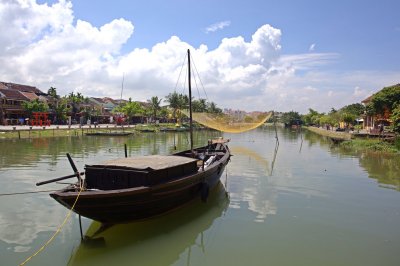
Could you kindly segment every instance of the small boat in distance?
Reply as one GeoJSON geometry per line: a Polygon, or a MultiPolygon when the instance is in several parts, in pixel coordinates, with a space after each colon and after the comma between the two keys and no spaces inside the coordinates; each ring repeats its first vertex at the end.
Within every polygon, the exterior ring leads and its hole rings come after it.
{"type": "Polygon", "coordinates": [[[39,183],[37,185],[48,183],[76,176],[79,181],[60,190],[50,193],[51,197],[61,204],[82,216],[107,224],[124,223],[156,216],[173,210],[197,198],[206,201],[209,193],[218,184],[225,167],[228,163],[231,155],[227,144],[228,140],[221,139],[209,140],[207,145],[197,148],[193,148],[193,132],[191,102],[190,67],[190,52],[188,49],[188,66],[190,126],[190,149],[170,155],[137,156],[128,158],[121,158],[89,165],[85,165],[85,172],[80,173],[69,155],[67,155],[75,174],[39,183]],[[85,174],[85,180],[80,176],[85,174]]]}
{"type": "Polygon", "coordinates": [[[133,134],[132,132],[120,132],[116,131],[118,132],[93,132],[85,133],[86,136],[127,136],[133,134]]]}

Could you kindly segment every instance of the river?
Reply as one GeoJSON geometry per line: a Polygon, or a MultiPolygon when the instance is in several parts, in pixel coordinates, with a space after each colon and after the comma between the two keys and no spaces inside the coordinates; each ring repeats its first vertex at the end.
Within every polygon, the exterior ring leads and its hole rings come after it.
{"type": "MultiPolygon", "coordinates": [[[[81,244],[77,214],[73,214],[47,248],[28,261],[26,265],[265,265],[400,265],[400,156],[371,153],[360,153],[341,149],[331,144],[328,139],[306,131],[295,131],[278,128],[277,133],[279,144],[276,140],[275,130],[271,127],[265,127],[240,134],[226,134],[222,137],[231,139],[230,146],[233,156],[221,178],[221,184],[211,194],[207,203],[196,201],[174,212],[149,220],[128,224],[113,226],[95,235],[98,240],[85,244],[81,244]]],[[[144,133],[126,137],[115,137],[87,136],[0,140],[0,265],[18,265],[37,251],[54,233],[63,222],[69,211],[49,197],[48,192],[8,195],[14,193],[42,191],[60,188],[65,185],[56,183],[35,187],[36,182],[71,174],[72,170],[65,155],[69,152],[80,170],[85,164],[124,156],[124,143],[128,148],[128,156],[143,154],[168,154],[174,152],[174,146],[181,150],[187,148],[188,138],[186,133],[144,133]]],[[[222,135],[214,131],[195,131],[195,145],[202,145],[210,138],[222,135]]],[[[99,223],[82,218],[83,229],[86,234],[93,235],[99,227],[99,223]]]]}

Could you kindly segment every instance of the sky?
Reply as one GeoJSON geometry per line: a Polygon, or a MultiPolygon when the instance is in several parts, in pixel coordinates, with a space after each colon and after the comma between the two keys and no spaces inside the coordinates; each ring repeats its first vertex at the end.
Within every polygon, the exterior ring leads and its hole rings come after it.
{"type": "Polygon", "coordinates": [[[187,49],[190,49],[194,64],[192,88],[194,98],[205,98],[219,107],[252,111],[295,111],[306,114],[309,108],[322,112],[328,112],[333,108],[338,109],[348,104],[357,103],[386,86],[400,83],[400,21],[398,17],[400,1],[396,0],[338,0],[334,1],[304,0],[293,1],[251,0],[242,1],[236,0],[149,0],[143,1],[121,0],[74,1],[16,0],[0,0],[0,81],[17,83],[34,86],[46,92],[51,87],[55,87],[60,95],[79,92],[86,96],[121,98],[144,102],[154,96],[164,99],[171,92],[188,93],[185,85],[186,69],[182,68],[187,49]]]}

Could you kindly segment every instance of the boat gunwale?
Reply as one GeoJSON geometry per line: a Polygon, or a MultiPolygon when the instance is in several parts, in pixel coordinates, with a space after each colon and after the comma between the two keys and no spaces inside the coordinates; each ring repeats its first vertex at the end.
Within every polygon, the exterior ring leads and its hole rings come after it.
{"type": "Polygon", "coordinates": [[[210,172],[215,168],[220,166],[222,164],[226,165],[229,159],[230,155],[230,151],[226,145],[224,145],[226,152],[221,158],[211,163],[204,171],[200,166],[197,172],[175,179],[162,183],[151,186],[143,186],[120,189],[108,190],[97,190],[97,189],[78,191],[66,191],[67,189],[71,189],[71,187],[64,188],[49,194],[53,197],[53,195],[60,198],[64,199],[75,198],[79,195],[83,198],[88,198],[101,196],[106,197],[111,197],[116,196],[121,197],[133,194],[139,194],[151,192],[155,192],[169,186],[173,186],[178,184],[187,182],[191,179],[200,179],[193,183],[193,185],[200,183],[203,176],[210,172]]]}

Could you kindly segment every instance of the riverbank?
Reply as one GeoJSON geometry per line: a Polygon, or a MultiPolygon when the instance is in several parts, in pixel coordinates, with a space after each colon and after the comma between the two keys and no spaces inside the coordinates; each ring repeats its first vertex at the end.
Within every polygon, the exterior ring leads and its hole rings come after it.
{"type": "Polygon", "coordinates": [[[351,149],[359,151],[372,151],[377,152],[396,153],[400,153],[400,139],[398,138],[393,142],[388,142],[378,138],[361,138],[355,137],[352,133],[344,132],[339,132],[327,130],[322,128],[312,127],[304,127],[304,128],[317,134],[331,138],[333,142],[344,148],[351,149]]]}
{"type": "Polygon", "coordinates": [[[106,124],[94,125],[61,125],[41,126],[43,127],[35,126],[0,126],[0,139],[15,139],[48,137],[71,136],[75,136],[84,135],[88,133],[101,132],[129,132],[134,133],[145,132],[174,131],[182,131],[186,129],[182,127],[176,127],[176,125],[172,123],[167,123],[158,125],[152,124],[123,125],[106,124]]]}
{"type": "Polygon", "coordinates": [[[318,134],[324,136],[337,139],[344,140],[351,140],[352,136],[352,134],[347,132],[338,132],[315,127],[310,126],[308,127],[303,127],[306,128],[308,130],[318,134]]]}

